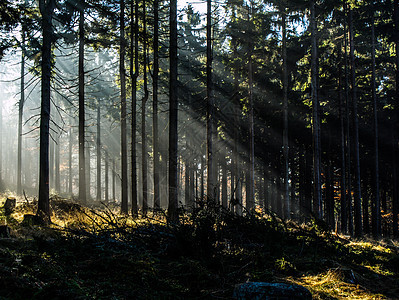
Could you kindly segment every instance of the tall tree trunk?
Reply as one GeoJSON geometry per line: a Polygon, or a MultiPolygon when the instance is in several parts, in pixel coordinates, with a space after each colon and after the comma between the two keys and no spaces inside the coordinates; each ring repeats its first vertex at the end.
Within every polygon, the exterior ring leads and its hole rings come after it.
{"type": "Polygon", "coordinates": [[[249,169],[248,186],[247,184],[248,190],[248,196],[246,200],[247,202],[247,209],[250,210],[254,208],[255,204],[255,199],[254,195],[255,189],[254,179],[255,175],[255,166],[254,143],[254,125],[253,90],[253,58],[252,60],[253,45],[250,41],[249,66],[248,64],[249,82],[249,96],[248,94],[249,100],[249,169]]]}
{"type": "Polygon", "coordinates": [[[353,112],[353,123],[354,139],[353,141],[354,145],[355,167],[355,177],[354,210],[355,230],[354,234],[358,237],[362,235],[362,217],[361,198],[362,200],[361,191],[361,185],[360,162],[359,145],[358,112],[357,107],[356,80],[355,67],[354,44],[353,17],[353,11],[351,8],[349,11],[349,22],[350,44],[351,77],[352,96],[353,112]]]}
{"type": "Polygon", "coordinates": [[[374,237],[377,238],[381,235],[381,217],[380,198],[379,175],[379,143],[378,120],[378,109],[377,105],[376,84],[376,70],[375,47],[375,24],[374,9],[374,5],[372,5],[371,20],[371,26],[372,62],[372,87],[373,109],[374,133],[374,196],[372,204],[372,232],[374,237]]]}
{"type": "Polygon", "coordinates": [[[80,8],[79,27],[79,64],[78,68],[79,78],[79,199],[82,203],[86,203],[87,199],[86,198],[87,189],[86,185],[85,166],[86,165],[85,158],[85,110],[84,87],[85,83],[84,76],[84,0],[82,2],[82,7],[80,8]]]}
{"type": "Polygon", "coordinates": [[[4,188],[3,183],[3,149],[2,151],[3,147],[3,101],[1,97],[0,98],[0,192],[2,192],[4,188]]]}
{"type": "Polygon", "coordinates": [[[399,108],[399,0],[394,0],[394,36],[396,52],[395,62],[396,64],[396,73],[395,71],[396,78],[395,97],[396,105],[395,114],[394,118],[396,125],[394,129],[394,144],[395,142],[394,151],[394,179],[395,177],[394,186],[395,190],[393,200],[393,233],[395,237],[399,237],[398,225],[399,203],[399,194],[397,177],[399,170],[399,157],[398,134],[399,108]]]}
{"type": "Polygon", "coordinates": [[[283,142],[284,169],[284,217],[289,219],[290,215],[290,209],[289,186],[289,151],[288,128],[288,81],[287,58],[287,47],[286,42],[287,38],[286,25],[286,7],[284,7],[284,11],[282,13],[282,45],[283,67],[283,80],[282,78],[283,86],[283,142]]]}
{"type": "Polygon", "coordinates": [[[120,0],[120,48],[119,67],[121,90],[120,98],[121,102],[121,213],[127,215],[128,213],[128,189],[127,166],[127,156],[126,121],[126,95],[125,62],[125,0],[120,0]]]}
{"type": "Polygon", "coordinates": [[[159,160],[158,121],[158,88],[159,66],[159,54],[158,50],[159,46],[159,19],[158,14],[159,4],[159,0],[154,0],[154,23],[153,28],[154,32],[153,49],[154,53],[153,54],[153,169],[154,191],[154,209],[159,209],[160,207],[159,177],[159,160]]]}
{"type": "Polygon", "coordinates": [[[168,220],[171,222],[178,222],[179,218],[178,213],[178,189],[177,182],[178,178],[177,165],[178,141],[178,133],[177,129],[178,115],[178,102],[177,91],[178,87],[177,76],[177,67],[178,63],[177,50],[177,0],[171,0],[170,5],[170,69],[169,92],[169,167],[169,193],[168,216],[168,220]]]}
{"type": "Polygon", "coordinates": [[[53,139],[52,140],[51,135],[50,133],[49,148],[49,185],[50,189],[54,189],[54,183],[55,183],[54,179],[54,175],[55,163],[54,159],[55,147],[55,143],[53,139]]]}
{"type": "Polygon", "coordinates": [[[221,161],[222,181],[222,187],[221,200],[221,204],[223,208],[227,208],[228,207],[227,198],[228,200],[227,191],[227,172],[228,170],[227,165],[227,161],[225,157],[222,157],[221,161]]]}
{"type": "MultiPolygon", "coordinates": [[[[352,198],[352,186],[351,181],[352,183],[351,166],[351,138],[350,133],[351,129],[350,124],[349,90],[349,82],[348,51],[348,39],[347,22],[345,22],[344,25],[345,39],[344,37],[345,53],[345,101],[346,123],[346,147],[347,155],[346,160],[347,166],[346,164],[347,176],[347,184],[346,201],[347,205],[346,209],[348,214],[348,230],[350,235],[353,236],[353,221],[352,198]]],[[[345,1],[344,7],[345,15],[347,15],[347,4],[345,1]]]]}
{"type": "Polygon", "coordinates": [[[213,137],[213,118],[214,108],[212,86],[212,17],[212,7],[211,0],[207,0],[206,39],[206,86],[207,108],[207,124],[206,122],[207,130],[207,197],[210,199],[215,199],[215,180],[214,176],[213,137]]]}
{"type": "Polygon", "coordinates": [[[142,181],[143,203],[142,210],[144,215],[148,214],[147,213],[148,207],[148,192],[147,188],[148,184],[147,179],[147,152],[146,129],[146,105],[148,98],[149,94],[148,90],[147,73],[147,29],[146,2],[147,1],[143,0],[143,32],[144,36],[143,43],[143,66],[144,88],[144,96],[142,100],[141,121],[142,129],[141,133],[142,143],[142,181]]]}
{"type": "Polygon", "coordinates": [[[311,42],[312,46],[311,59],[311,94],[313,106],[313,172],[314,184],[313,207],[313,212],[317,218],[322,218],[321,187],[320,162],[320,148],[319,141],[320,143],[319,130],[319,104],[317,88],[318,75],[317,66],[318,55],[317,52],[317,29],[316,22],[315,1],[311,0],[310,5],[311,17],[310,21],[311,31],[311,42]]]}
{"type": "Polygon", "coordinates": [[[101,129],[100,125],[101,119],[100,115],[101,115],[100,107],[100,103],[98,101],[97,108],[97,129],[96,146],[97,154],[96,152],[97,164],[97,188],[96,199],[97,201],[101,201],[101,129]]]}
{"type": "Polygon", "coordinates": [[[69,136],[69,140],[68,147],[69,147],[68,152],[68,163],[69,175],[69,179],[68,192],[71,197],[73,193],[73,180],[72,161],[72,155],[73,143],[72,134],[73,136],[72,118],[70,118],[69,136]]]}
{"type": "Polygon", "coordinates": [[[136,146],[136,136],[137,126],[136,122],[137,106],[137,81],[139,72],[138,47],[139,26],[138,19],[138,0],[135,1],[134,10],[134,27],[133,24],[133,8],[134,0],[131,0],[131,48],[132,46],[130,61],[130,75],[132,82],[132,105],[131,132],[132,139],[131,144],[131,183],[132,215],[137,217],[138,213],[137,188],[137,169],[136,146]],[[133,43],[134,45],[134,52],[133,49],[133,43]]]}
{"type": "Polygon", "coordinates": [[[55,189],[59,194],[61,191],[61,187],[60,168],[60,144],[61,140],[60,138],[61,132],[57,133],[55,133],[54,149],[55,151],[54,155],[55,171],[54,169],[55,175],[55,189]]]}
{"type": "Polygon", "coordinates": [[[20,95],[18,121],[18,134],[17,165],[17,194],[21,196],[22,190],[22,133],[23,111],[25,100],[25,27],[26,26],[22,25],[22,29],[21,36],[22,34],[21,51],[21,74],[20,91],[21,89],[20,95]]]}
{"type": "Polygon", "coordinates": [[[112,162],[112,199],[114,203],[116,200],[116,168],[115,159],[113,159],[112,162]]]}
{"type": "Polygon", "coordinates": [[[42,17],[42,30],[43,34],[42,57],[41,70],[42,68],[41,81],[41,107],[40,130],[40,150],[39,185],[39,194],[37,215],[43,219],[43,221],[48,222],[50,221],[49,188],[49,153],[50,121],[50,109],[51,87],[51,78],[52,64],[51,57],[53,40],[52,39],[53,34],[52,23],[55,4],[55,0],[39,0],[39,6],[42,17]]]}
{"type": "Polygon", "coordinates": [[[105,153],[105,188],[105,195],[104,200],[107,204],[109,201],[109,156],[107,150],[105,153]]]}
{"type": "Polygon", "coordinates": [[[346,234],[347,232],[347,227],[348,223],[347,220],[348,216],[347,211],[347,203],[346,192],[347,188],[346,179],[346,163],[345,154],[346,156],[345,147],[345,122],[344,124],[345,119],[344,112],[345,114],[345,109],[343,101],[342,88],[342,67],[340,63],[339,70],[339,81],[338,85],[339,101],[339,115],[340,121],[341,153],[341,178],[340,213],[341,213],[340,220],[340,229],[341,233],[346,234]]]}
{"type": "Polygon", "coordinates": [[[91,137],[88,137],[90,140],[89,139],[86,143],[85,150],[85,159],[85,166],[86,186],[86,199],[87,201],[91,200],[91,172],[90,145],[91,141],[91,137]]]}

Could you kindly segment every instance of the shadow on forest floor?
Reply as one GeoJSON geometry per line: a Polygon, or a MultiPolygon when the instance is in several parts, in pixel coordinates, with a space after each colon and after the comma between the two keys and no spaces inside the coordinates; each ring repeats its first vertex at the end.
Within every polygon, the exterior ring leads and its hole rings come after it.
{"type": "MultiPolygon", "coordinates": [[[[181,217],[179,224],[167,224],[162,212],[135,219],[119,215],[116,209],[105,206],[101,209],[91,209],[72,202],[54,197],[52,201],[52,224],[47,227],[24,224],[23,215],[35,212],[36,202],[20,201],[12,214],[6,218],[0,210],[0,221],[11,229],[10,237],[0,237],[0,299],[98,299],[211,298],[230,299],[235,285],[246,281],[289,282],[306,286],[312,293],[314,299],[399,299],[399,250],[393,241],[352,240],[334,235],[316,223],[304,224],[283,221],[273,215],[266,215],[255,212],[240,217],[216,206],[204,204],[192,212],[181,217]]],[[[1,199],[0,208],[5,202],[1,199]]]]}

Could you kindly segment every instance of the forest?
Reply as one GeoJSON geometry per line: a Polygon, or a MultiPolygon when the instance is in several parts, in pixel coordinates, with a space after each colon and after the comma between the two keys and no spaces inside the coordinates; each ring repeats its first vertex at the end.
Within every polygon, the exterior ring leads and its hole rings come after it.
{"type": "Polygon", "coordinates": [[[236,299],[253,299],[237,296],[235,286],[247,282],[282,282],[306,286],[315,299],[398,299],[399,293],[399,0],[265,0],[171,1],[155,0],[2,0],[0,4],[0,259],[0,298],[10,299],[77,298],[103,299],[194,298],[198,297],[230,299],[234,291],[236,299]],[[107,279],[100,263],[116,274],[114,279],[107,279]],[[76,272],[67,263],[73,261],[76,272]]]}

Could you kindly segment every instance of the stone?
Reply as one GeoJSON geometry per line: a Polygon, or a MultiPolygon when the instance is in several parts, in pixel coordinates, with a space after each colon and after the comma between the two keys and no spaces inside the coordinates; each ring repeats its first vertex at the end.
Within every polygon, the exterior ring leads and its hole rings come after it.
{"type": "Polygon", "coordinates": [[[240,284],[235,287],[233,295],[233,299],[248,300],[310,300],[312,299],[312,295],[309,290],[302,286],[293,284],[281,283],[254,282],[248,282],[240,284]]]}

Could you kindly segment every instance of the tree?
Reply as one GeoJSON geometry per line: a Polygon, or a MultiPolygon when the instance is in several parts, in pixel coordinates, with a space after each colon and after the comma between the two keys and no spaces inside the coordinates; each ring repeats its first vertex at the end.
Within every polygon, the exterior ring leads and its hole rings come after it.
{"type": "Polygon", "coordinates": [[[211,0],[207,0],[206,27],[206,87],[207,113],[206,118],[207,140],[206,144],[207,146],[207,195],[208,199],[214,199],[216,197],[215,192],[214,164],[213,149],[213,115],[214,107],[212,89],[212,7],[211,0]]]}
{"type": "Polygon", "coordinates": [[[85,151],[85,90],[84,92],[85,86],[84,59],[84,17],[84,9],[85,1],[83,0],[82,5],[79,10],[79,63],[78,67],[79,79],[79,138],[79,198],[82,203],[86,203],[87,199],[86,198],[87,193],[85,166],[86,168],[85,151]]]}
{"type": "Polygon", "coordinates": [[[359,148],[359,130],[357,102],[356,85],[356,79],[354,47],[354,41],[353,18],[353,11],[350,7],[349,12],[349,28],[350,44],[349,42],[350,50],[351,73],[352,103],[353,117],[354,145],[355,167],[355,189],[354,208],[355,230],[355,236],[359,237],[362,233],[362,219],[361,198],[362,200],[361,191],[360,157],[359,148]]]}
{"type": "Polygon", "coordinates": [[[178,191],[177,187],[178,175],[177,169],[178,133],[177,129],[178,113],[178,105],[177,90],[178,86],[177,77],[177,67],[178,63],[177,50],[177,0],[171,0],[170,5],[170,31],[169,54],[169,65],[170,69],[169,80],[169,193],[168,216],[168,220],[171,222],[178,222],[179,217],[178,214],[178,191]]]}
{"type": "Polygon", "coordinates": [[[135,1],[135,5],[133,5],[134,1],[135,0],[131,0],[131,44],[130,71],[130,75],[132,82],[132,105],[131,132],[132,139],[131,144],[131,180],[132,188],[131,186],[132,200],[132,215],[136,217],[138,213],[137,192],[137,173],[136,150],[136,134],[137,126],[136,122],[137,104],[136,105],[137,97],[137,83],[139,72],[139,63],[138,40],[139,35],[138,8],[138,0],[135,1]],[[133,6],[134,8],[134,25],[133,22],[133,6]]]}
{"type": "Polygon", "coordinates": [[[374,199],[372,207],[372,231],[375,238],[379,237],[381,233],[381,218],[380,199],[379,176],[379,148],[378,125],[378,110],[377,106],[376,83],[376,70],[375,37],[375,28],[374,3],[372,4],[371,19],[371,30],[372,62],[372,94],[373,110],[374,132],[374,166],[375,170],[374,181],[374,199]]]}
{"type": "Polygon", "coordinates": [[[120,39],[119,43],[120,47],[119,68],[120,83],[121,87],[120,95],[121,105],[121,114],[120,118],[121,124],[121,186],[121,213],[128,215],[128,198],[127,191],[128,193],[127,176],[127,147],[126,124],[127,121],[126,116],[126,91],[125,68],[125,14],[125,4],[124,0],[120,0],[120,39]]]}
{"type": "Polygon", "coordinates": [[[320,153],[319,110],[319,106],[317,86],[318,75],[317,66],[317,61],[318,57],[317,52],[317,30],[316,21],[315,0],[310,0],[310,9],[311,17],[310,15],[311,38],[311,84],[311,94],[313,106],[313,122],[312,126],[313,130],[313,166],[314,190],[313,207],[313,211],[316,216],[321,219],[322,217],[322,203],[320,169],[320,153]]]}
{"type": "Polygon", "coordinates": [[[158,125],[158,90],[159,68],[159,16],[158,12],[159,6],[159,0],[154,0],[153,3],[154,16],[153,25],[154,34],[153,41],[153,81],[153,169],[154,191],[154,208],[159,210],[160,206],[159,176],[159,144],[158,125]]]}
{"type": "Polygon", "coordinates": [[[51,87],[51,82],[52,62],[51,58],[53,39],[53,33],[52,24],[55,5],[55,0],[39,0],[39,7],[41,15],[42,33],[43,37],[42,52],[42,61],[41,66],[42,70],[41,79],[41,91],[40,136],[40,150],[39,185],[39,194],[37,215],[46,223],[50,221],[49,188],[49,147],[50,125],[50,109],[51,87]]]}
{"type": "Polygon", "coordinates": [[[148,208],[148,185],[147,181],[148,177],[147,170],[147,155],[146,120],[146,105],[149,95],[148,89],[147,72],[147,25],[146,8],[146,4],[145,0],[143,0],[143,57],[144,55],[143,62],[144,92],[144,96],[142,99],[141,122],[142,129],[141,133],[142,151],[142,179],[143,203],[142,210],[144,215],[146,215],[148,208]]]}

